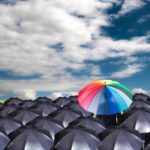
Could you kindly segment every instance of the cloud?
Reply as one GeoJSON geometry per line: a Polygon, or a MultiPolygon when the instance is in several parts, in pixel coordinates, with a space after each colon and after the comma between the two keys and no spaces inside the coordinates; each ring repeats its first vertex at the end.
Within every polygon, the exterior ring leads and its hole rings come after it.
{"type": "MultiPolygon", "coordinates": [[[[35,97],[37,91],[49,91],[53,92],[58,91],[64,92],[65,91],[77,91],[89,82],[99,79],[107,78],[102,71],[101,67],[94,64],[89,65],[85,63],[88,60],[97,61],[104,60],[108,58],[126,57],[130,58],[132,55],[143,52],[150,52],[150,45],[148,42],[149,35],[139,37],[135,37],[128,40],[115,40],[112,38],[103,35],[102,26],[111,26],[111,21],[110,17],[107,13],[108,9],[112,8],[114,3],[118,4],[116,0],[99,1],[97,0],[68,0],[70,1],[62,0],[56,0],[52,1],[46,0],[29,0],[27,1],[16,1],[16,4],[12,5],[6,5],[0,4],[0,57],[1,55],[0,64],[0,70],[8,71],[19,76],[36,75],[40,75],[40,78],[36,79],[25,80],[25,79],[17,81],[12,79],[6,80],[0,80],[1,87],[0,89],[0,93],[4,94],[7,92],[19,93],[25,97],[35,97]],[[89,77],[82,76],[82,77],[73,76],[71,73],[66,71],[66,68],[70,68],[75,71],[78,70],[86,70],[91,73],[89,77]],[[60,42],[62,45],[62,49],[58,52],[54,45],[58,46],[60,42]],[[88,47],[82,45],[91,45],[88,47]],[[26,95],[28,91],[30,94],[26,95]]],[[[122,63],[121,65],[127,65],[127,73],[125,73],[121,70],[122,77],[128,77],[138,72],[143,68],[139,65],[130,65],[122,63]]],[[[137,8],[129,2],[129,6],[122,6],[122,11],[128,8],[131,10],[137,8]]],[[[116,72],[111,75],[120,78],[120,76],[116,72]]],[[[127,5],[127,0],[124,5],[127,5]]]]}
{"type": "Polygon", "coordinates": [[[129,77],[136,73],[141,72],[143,70],[144,66],[139,64],[132,64],[134,65],[129,65],[125,68],[122,69],[118,71],[113,73],[111,76],[111,77],[116,78],[124,78],[129,77]]]}
{"type": "Polygon", "coordinates": [[[138,23],[143,23],[149,20],[150,19],[150,15],[145,15],[141,17],[138,21],[138,23]]]}
{"type": "Polygon", "coordinates": [[[15,93],[17,97],[18,95],[19,98],[26,99],[30,99],[34,100],[36,97],[36,91],[29,89],[25,89],[27,90],[21,90],[15,91],[14,95],[15,93]]]}
{"type": "Polygon", "coordinates": [[[131,0],[133,1],[129,0],[124,0],[123,4],[122,5],[121,10],[119,12],[120,15],[124,15],[134,10],[138,9],[142,7],[146,4],[143,0],[131,0]]]}
{"type": "Polygon", "coordinates": [[[134,88],[132,91],[133,94],[138,93],[148,94],[149,92],[141,88],[134,88]]]}
{"type": "Polygon", "coordinates": [[[53,92],[50,96],[51,99],[54,100],[59,97],[63,97],[63,94],[60,92],[53,92]]]}

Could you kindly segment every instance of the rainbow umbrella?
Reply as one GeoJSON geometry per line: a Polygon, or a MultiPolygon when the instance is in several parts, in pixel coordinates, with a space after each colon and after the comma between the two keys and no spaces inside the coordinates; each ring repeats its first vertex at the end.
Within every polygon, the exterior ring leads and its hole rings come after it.
{"type": "Polygon", "coordinates": [[[107,115],[116,114],[122,112],[128,108],[132,102],[131,98],[132,96],[128,88],[118,82],[110,80],[99,80],[89,84],[86,86],[79,92],[78,97],[79,104],[85,109],[98,115],[107,115]]]}

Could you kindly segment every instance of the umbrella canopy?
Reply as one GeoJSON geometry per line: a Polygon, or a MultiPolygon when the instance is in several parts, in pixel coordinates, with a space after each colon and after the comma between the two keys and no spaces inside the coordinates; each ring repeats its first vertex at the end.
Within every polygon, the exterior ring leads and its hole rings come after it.
{"type": "Polygon", "coordinates": [[[35,101],[31,100],[24,100],[23,102],[18,105],[24,108],[28,108],[34,105],[35,105],[35,101]]]}
{"type": "Polygon", "coordinates": [[[5,134],[3,133],[5,132],[0,131],[0,150],[4,150],[7,145],[10,141],[9,137],[5,134]]]}
{"type": "Polygon", "coordinates": [[[40,115],[28,109],[17,109],[17,110],[10,114],[9,116],[15,120],[16,120],[23,124],[24,125],[31,121],[40,115]]]}
{"type": "Polygon", "coordinates": [[[11,105],[4,105],[0,107],[0,116],[7,117],[8,115],[16,110],[17,110],[17,106],[13,104],[9,104],[11,105]]]}
{"type": "Polygon", "coordinates": [[[71,101],[72,101],[76,102],[77,100],[77,96],[70,96],[67,98],[71,101]]]}
{"type": "Polygon", "coordinates": [[[96,114],[107,115],[116,114],[122,112],[128,108],[132,102],[131,99],[131,94],[129,90],[123,85],[117,82],[110,80],[100,80],[89,84],[80,91],[78,95],[78,99],[79,103],[83,108],[96,114]]]}
{"type": "Polygon", "coordinates": [[[20,99],[16,97],[12,98],[11,98],[5,101],[5,104],[14,104],[18,106],[23,100],[20,99]]]}
{"type": "Polygon", "coordinates": [[[92,113],[87,111],[80,106],[78,102],[70,102],[70,103],[63,107],[66,108],[71,108],[71,109],[79,112],[84,116],[91,116],[94,114],[92,113]]]}
{"type": "Polygon", "coordinates": [[[64,97],[60,97],[58,98],[55,100],[54,99],[54,103],[61,107],[65,106],[67,104],[71,102],[67,99],[69,98],[64,97]]]}
{"type": "Polygon", "coordinates": [[[36,100],[36,101],[41,102],[51,102],[52,100],[46,97],[38,97],[36,100]]]}
{"type": "Polygon", "coordinates": [[[74,126],[78,127],[81,126],[94,131],[97,133],[95,134],[98,134],[103,131],[105,130],[104,124],[98,119],[90,117],[85,117],[87,118],[81,117],[77,119],[69,124],[69,126],[74,126]]]}
{"type": "Polygon", "coordinates": [[[57,120],[58,120],[62,123],[64,127],[67,127],[69,123],[80,117],[81,115],[77,112],[70,109],[65,110],[67,109],[61,109],[59,110],[58,110],[52,114],[49,116],[51,116],[57,120]]]}
{"type": "Polygon", "coordinates": [[[146,133],[150,132],[150,111],[149,111],[142,109],[138,109],[135,111],[130,115],[129,116],[122,124],[122,126],[123,126],[139,131],[141,133],[146,133]]]}
{"type": "Polygon", "coordinates": [[[149,98],[149,96],[145,94],[141,93],[137,93],[133,95],[133,101],[142,101],[147,102],[149,98]]]}
{"type": "Polygon", "coordinates": [[[121,128],[115,129],[109,129],[99,134],[103,134],[104,138],[102,142],[102,147],[101,145],[100,150],[141,150],[142,146],[143,146],[143,142],[140,136],[137,132],[130,130],[121,128]]]}
{"type": "Polygon", "coordinates": [[[47,116],[51,113],[57,110],[59,107],[51,102],[52,103],[46,102],[40,102],[34,105],[35,106],[30,107],[30,109],[38,113],[43,116],[47,116]]]}
{"type": "Polygon", "coordinates": [[[4,131],[7,135],[17,129],[21,126],[21,124],[14,120],[9,118],[0,118],[0,131],[4,131]]]}
{"type": "Polygon", "coordinates": [[[127,110],[128,111],[132,110],[133,109],[139,109],[140,108],[141,109],[142,108],[150,111],[150,105],[147,103],[143,101],[134,101],[127,110]]]}
{"type": "Polygon", "coordinates": [[[150,144],[149,144],[143,149],[146,150],[150,150],[150,144]]]}
{"type": "Polygon", "coordinates": [[[56,134],[56,138],[54,147],[55,147],[56,150],[95,150],[100,147],[101,143],[101,142],[98,138],[95,133],[94,133],[90,130],[83,128],[73,128],[71,129],[67,128],[69,129],[64,129],[64,130],[56,134]]]}
{"type": "Polygon", "coordinates": [[[22,127],[18,129],[10,134],[9,136],[11,140],[11,141],[6,148],[6,150],[50,150],[53,145],[53,141],[51,137],[49,135],[47,131],[37,128],[33,127],[35,128],[27,127],[22,127]]]}
{"type": "Polygon", "coordinates": [[[56,133],[64,129],[64,128],[60,122],[55,119],[48,117],[38,117],[36,118],[32,121],[27,124],[28,125],[39,127],[39,128],[47,130],[54,141],[55,135],[56,133]]]}

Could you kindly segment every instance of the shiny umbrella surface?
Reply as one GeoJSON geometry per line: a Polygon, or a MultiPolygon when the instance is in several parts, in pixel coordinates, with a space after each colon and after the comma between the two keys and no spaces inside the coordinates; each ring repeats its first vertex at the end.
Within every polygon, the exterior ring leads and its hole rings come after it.
{"type": "Polygon", "coordinates": [[[5,148],[10,141],[9,137],[4,133],[5,132],[0,131],[0,150],[5,150],[5,148]]]}
{"type": "Polygon", "coordinates": [[[78,102],[70,102],[70,103],[64,106],[64,108],[71,108],[73,110],[80,112],[84,117],[91,116],[94,114],[92,113],[87,111],[83,108],[80,106],[78,102]]]}
{"type": "Polygon", "coordinates": [[[115,128],[117,129],[108,129],[102,133],[100,133],[103,138],[102,142],[102,146],[98,149],[101,150],[141,150],[142,146],[143,146],[143,142],[142,139],[138,133],[138,132],[133,131],[128,129],[124,129],[118,128],[119,129],[115,128]]]}
{"type": "Polygon", "coordinates": [[[7,150],[49,150],[51,149],[53,145],[53,141],[51,137],[49,135],[47,131],[37,128],[33,127],[35,128],[25,127],[21,127],[23,128],[20,128],[10,134],[9,136],[11,140],[11,141],[8,145],[6,149],[7,150]]]}
{"type": "Polygon", "coordinates": [[[0,132],[1,130],[4,131],[7,135],[20,127],[21,127],[21,124],[14,120],[9,118],[0,118],[0,132]]]}
{"type": "Polygon", "coordinates": [[[13,119],[18,121],[24,125],[31,121],[40,115],[28,109],[17,109],[17,110],[10,114],[9,117],[13,118],[13,119]]]}
{"type": "Polygon", "coordinates": [[[57,120],[58,120],[62,123],[64,127],[67,127],[69,123],[73,121],[81,116],[79,113],[74,111],[70,109],[64,109],[62,110],[58,110],[52,114],[50,116],[57,120]]]}
{"type": "Polygon", "coordinates": [[[46,97],[37,97],[39,98],[35,99],[35,101],[40,102],[52,102],[52,100],[46,97]]]}
{"type": "Polygon", "coordinates": [[[19,104],[23,102],[24,101],[16,97],[13,98],[11,98],[5,101],[5,104],[13,104],[18,106],[19,104]]]}
{"type": "Polygon", "coordinates": [[[23,102],[18,105],[24,108],[28,108],[36,104],[36,102],[32,100],[24,100],[23,102]]]}
{"type": "Polygon", "coordinates": [[[28,125],[30,125],[34,127],[34,126],[38,127],[42,129],[44,129],[49,132],[49,133],[53,140],[54,140],[55,136],[55,134],[64,129],[64,128],[60,122],[55,119],[48,117],[38,117],[36,118],[32,121],[27,124],[28,125]]]}
{"type": "Polygon", "coordinates": [[[137,93],[133,95],[133,101],[141,101],[148,102],[149,96],[142,93],[137,93]]]}
{"type": "Polygon", "coordinates": [[[131,93],[128,88],[118,82],[110,80],[99,80],[89,84],[80,91],[78,95],[78,100],[80,105],[85,109],[98,115],[110,115],[120,113],[127,109],[133,101],[131,100],[132,96],[131,93]]]}
{"type": "Polygon", "coordinates": [[[81,127],[79,126],[81,126],[94,131],[94,133],[95,131],[97,135],[98,134],[105,130],[106,129],[103,123],[99,120],[95,118],[89,117],[85,117],[87,118],[80,117],[82,118],[79,118],[69,124],[69,126],[81,127]]]}
{"type": "Polygon", "coordinates": [[[47,116],[58,109],[59,108],[55,103],[54,105],[51,101],[51,103],[47,102],[40,102],[34,105],[35,106],[30,107],[30,109],[38,113],[43,116],[47,116]]]}
{"type": "Polygon", "coordinates": [[[124,126],[128,128],[136,130],[140,133],[146,133],[150,132],[150,111],[145,110],[141,109],[137,109],[135,112],[130,115],[129,116],[122,124],[122,126],[124,126]]]}
{"type": "Polygon", "coordinates": [[[128,111],[129,111],[133,109],[145,109],[150,111],[150,105],[147,103],[143,101],[134,101],[127,110],[128,111]]]}
{"type": "Polygon", "coordinates": [[[100,147],[101,143],[101,142],[98,138],[95,133],[90,130],[88,130],[84,128],[74,128],[70,129],[66,129],[56,134],[56,138],[54,148],[55,146],[55,150],[95,150],[100,147]]]}
{"type": "Polygon", "coordinates": [[[9,104],[11,105],[4,105],[0,107],[0,116],[6,117],[10,115],[9,114],[15,111],[16,109],[17,111],[17,106],[13,104],[9,104]]]}
{"type": "Polygon", "coordinates": [[[61,107],[65,106],[66,105],[72,101],[68,100],[68,98],[64,97],[60,97],[58,98],[55,100],[54,99],[54,103],[61,107]]]}

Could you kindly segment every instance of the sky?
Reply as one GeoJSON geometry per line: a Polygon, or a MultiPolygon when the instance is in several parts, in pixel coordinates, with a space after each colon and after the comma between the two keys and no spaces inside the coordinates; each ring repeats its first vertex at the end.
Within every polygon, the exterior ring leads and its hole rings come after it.
{"type": "Polygon", "coordinates": [[[150,0],[76,0],[0,0],[0,86],[0,98],[8,99],[9,98],[15,96],[26,99],[34,99],[39,96],[46,96],[54,98],[61,96],[75,95],[87,84],[96,80],[107,79],[115,80],[123,84],[134,92],[141,92],[150,93],[150,14],[150,0]]]}

